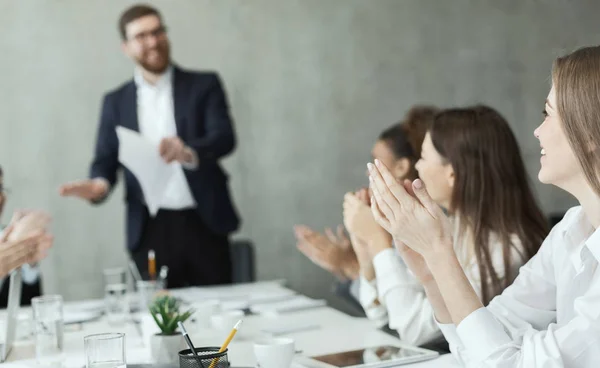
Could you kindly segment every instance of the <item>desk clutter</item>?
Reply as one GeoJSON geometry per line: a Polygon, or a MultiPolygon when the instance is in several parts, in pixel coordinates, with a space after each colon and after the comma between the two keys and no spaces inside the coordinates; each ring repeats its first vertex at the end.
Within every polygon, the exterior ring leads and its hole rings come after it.
{"type": "Polygon", "coordinates": [[[399,344],[398,340],[374,328],[369,321],[350,317],[327,306],[324,300],[309,298],[284,287],[282,281],[274,281],[211,287],[196,287],[183,289],[165,290],[159,284],[151,282],[138,283],[137,290],[131,291],[120,272],[110,270],[104,299],[65,303],[60,296],[44,296],[30,308],[17,308],[11,316],[30,316],[30,318],[16,318],[18,332],[25,319],[29,324],[29,334],[19,334],[8,349],[7,368],[20,367],[24,364],[42,367],[56,367],[121,368],[127,366],[201,368],[242,367],[281,368],[312,366],[309,357],[344,352],[349,348],[365,348],[365,344],[374,346],[399,344]]]}

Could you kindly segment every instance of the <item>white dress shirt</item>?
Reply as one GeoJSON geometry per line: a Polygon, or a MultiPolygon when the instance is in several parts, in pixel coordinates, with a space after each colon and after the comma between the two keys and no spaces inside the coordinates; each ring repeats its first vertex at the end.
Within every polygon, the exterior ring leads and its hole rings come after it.
{"type": "MultiPolygon", "coordinates": [[[[174,110],[172,81],[174,68],[170,67],[153,86],[144,79],[140,70],[136,69],[134,75],[134,80],[137,87],[137,110],[139,130],[144,137],[157,145],[164,138],[177,136],[174,110]]],[[[194,169],[197,164],[180,166],[168,185],[163,199],[159,208],[174,210],[192,208],[196,206],[184,173],[183,168],[194,169]]]]}
{"type": "Polygon", "coordinates": [[[454,355],[463,365],[473,367],[524,367],[528,368],[543,367],[600,367],[600,273],[596,271],[600,257],[600,230],[595,230],[586,217],[581,207],[575,207],[568,211],[563,220],[555,226],[542,245],[537,255],[521,268],[520,273],[513,284],[500,295],[493,299],[487,308],[480,308],[469,315],[456,327],[452,324],[440,325],[454,355]]]}
{"type": "MultiPolygon", "coordinates": [[[[361,276],[360,293],[359,301],[363,307],[368,318],[372,320],[380,327],[388,324],[390,328],[397,331],[401,340],[409,344],[418,345],[436,341],[442,339],[442,333],[435,319],[432,306],[427,298],[423,287],[404,263],[395,249],[391,248],[380,252],[374,257],[373,262],[376,278],[370,282],[361,276]]],[[[467,246],[459,245],[458,240],[454,246],[461,256],[461,262],[470,282],[480,297],[481,285],[478,264],[467,256],[467,246]]],[[[496,236],[491,236],[491,249],[495,250],[492,254],[493,264],[501,279],[505,276],[504,270],[502,246],[496,236]]],[[[512,275],[516,274],[519,268],[524,262],[519,252],[522,248],[521,243],[517,237],[513,235],[512,242],[513,246],[511,255],[512,265],[512,275]]],[[[459,239],[458,232],[458,224],[455,223],[455,239],[459,239]]]]}
{"type": "Polygon", "coordinates": [[[391,248],[380,252],[374,257],[373,262],[376,278],[369,282],[361,275],[360,280],[360,295],[359,300],[368,318],[375,322],[378,327],[382,327],[388,324],[390,328],[397,331],[401,340],[412,345],[420,345],[440,339],[442,334],[435,320],[432,307],[427,298],[424,289],[403,262],[395,250],[391,248]]]}

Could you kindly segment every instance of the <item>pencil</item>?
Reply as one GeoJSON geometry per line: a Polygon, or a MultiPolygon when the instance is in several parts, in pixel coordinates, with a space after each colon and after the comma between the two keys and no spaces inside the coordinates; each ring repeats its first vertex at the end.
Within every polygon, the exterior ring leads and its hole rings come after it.
{"type": "MultiPolygon", "coordinates": [[[[232,330],[223,344],[219,351],[219,353],[221,353],[225,351],[235,335],[239,329],[243,321],[239,320],[233,328],[232,330]]],[[[214,358],[209,367],[210,368],[214,368],[214,367],[218,360],[218,358],[214,358]]]]}
{"type": "Polygon", "coordinates": [[[156,265],[155,254],[154,250],[149,250],[148,253],[148,269],[150,280],[155,280],[156,276],[156,265]]]}

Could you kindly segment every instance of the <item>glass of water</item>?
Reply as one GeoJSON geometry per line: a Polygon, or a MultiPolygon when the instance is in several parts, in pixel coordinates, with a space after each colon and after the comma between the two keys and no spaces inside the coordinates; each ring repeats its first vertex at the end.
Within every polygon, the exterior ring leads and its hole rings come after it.
{"type": "Polygon", "coordinates": [[[127,284],[111,284],[106,286],[105,291],[105,303],[107,319],[110,325],[120,325],[126,321],[129,313],[129,305],[127,297],[127,284]]]}
{"type": "Polygon", "coordinates": [[[127,278],[126,280],[127,274],[125,268],[111,268],[109,269],[103,269],[103,273],[105,285],[120,284],[127,284],[127,278]]]}
{"type": "Polygon", "coordinates": [[[157,292],[159,291],[158,287],[155,281],[137,281],[136,284],[138,292],[139,300],[139,308],[140,312],[145,312],[148,310],[148,306],[151,304],[155,297],[157,292]]]}
{"type": "Polygon", "coordinates": [[[84,337],[84,344],[86,364],[86,368],[122,368],[126,367],[125,350],[125,334],[121,333],[106,333],[104,334],[97,334],[84,337]]]}
{"type": "Polygon", "coordinates": [[[36,357],[38,364],[48,366],[60,366],[65,358],[64,353],[63,314],[63,298],[59,295],[49,295],[47,296],[34,297],[31,302],[33,311],[35,329],[35,345],[36,357]]]}

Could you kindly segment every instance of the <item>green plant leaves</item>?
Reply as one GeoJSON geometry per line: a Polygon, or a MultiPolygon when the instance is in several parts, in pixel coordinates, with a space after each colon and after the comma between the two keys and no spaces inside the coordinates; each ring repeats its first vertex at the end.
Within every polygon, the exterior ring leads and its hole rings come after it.
{"type": "Polygon", "coordinates": [[[175,334],[178,326],[178,322],[185,322],[194,312],[193,308],[181,314],[180,311],[181,301],[174,297],[167,295],[156,297],[149,307],[149,311],[160,329],[163,335],[170,335],[175,334]]]}

